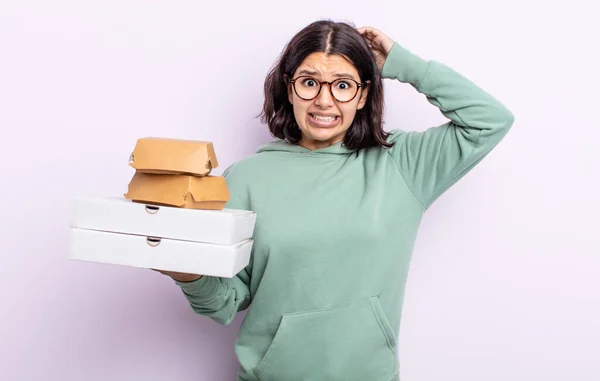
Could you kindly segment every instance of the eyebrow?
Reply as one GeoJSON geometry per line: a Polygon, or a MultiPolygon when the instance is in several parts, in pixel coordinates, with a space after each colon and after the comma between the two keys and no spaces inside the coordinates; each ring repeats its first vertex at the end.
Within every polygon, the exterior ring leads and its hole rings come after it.
{"type": "MultiPolygon", "coordinates": [[[[305,69],[304,69],[300,71],[299,70],[298,75],[303,75],[318,76],[321,74],[318,72],[305,69]]],[[[346,73],[335,73],[334,72],[333,77],[340,78],[347,78],[356,79],[352,74],[346,73]]]]}

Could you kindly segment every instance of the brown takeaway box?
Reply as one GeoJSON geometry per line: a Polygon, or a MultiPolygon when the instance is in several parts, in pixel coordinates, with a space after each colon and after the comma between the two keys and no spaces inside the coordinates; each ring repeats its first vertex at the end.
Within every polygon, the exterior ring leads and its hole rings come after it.
{"type": "Polygon", "coordinates": [[[204,209],[219,210],[223,209],[230,197],[225,178],[221,176],[201,176],[166,174],[157,174],[136,172],[128,186],[128,193],[124,194],[125,198],[137,202],[141,202],[151,204],[163,205],[194,209],[204,209]]]}
{"type": "Polygon", "coordinates": [[[148,137],[139,139],[130,158],[130,166],[137,170],[135,172],[161,174],[185,174],[199,176],[205,176],[209,174],[213,168],[217,167],[218,163],[212,142],[148,137]]]}

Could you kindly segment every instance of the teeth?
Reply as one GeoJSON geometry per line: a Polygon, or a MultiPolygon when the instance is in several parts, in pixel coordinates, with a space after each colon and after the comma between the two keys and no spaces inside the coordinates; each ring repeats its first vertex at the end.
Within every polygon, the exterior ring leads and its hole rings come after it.
{"type": "Polygon", "coordinates": [[[332,122],[337,118],[335,117],[324,117],[313,115],[314,119],[321,122],[332,122]]]}

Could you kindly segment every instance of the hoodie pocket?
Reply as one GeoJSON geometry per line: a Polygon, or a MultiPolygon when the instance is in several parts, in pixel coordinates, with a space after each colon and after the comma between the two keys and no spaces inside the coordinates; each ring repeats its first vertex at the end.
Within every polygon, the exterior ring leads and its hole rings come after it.
{"type": "Polygon", "coordinates": [[[269,348],[254,371],[260,381],[321,381],[325,380],[364,381],[387,381],[397,373],[397,359],[395,337],[380,305],[378,298],[374,296],[356,303],[338,308],[289,314],[285,314],[269,348]]]}

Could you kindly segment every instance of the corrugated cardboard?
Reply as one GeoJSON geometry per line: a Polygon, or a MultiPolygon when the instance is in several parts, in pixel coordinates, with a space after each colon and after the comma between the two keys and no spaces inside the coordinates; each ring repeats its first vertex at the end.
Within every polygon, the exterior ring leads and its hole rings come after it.
{"type": "Polygon", "coordinates": [[[216,210],[223,209],[230,196],[226,183],[225,178],[221,176],[205,176],[201,177],[188,175],[156,174],[144,173],[136,172],[128,186],[128,192],[124,195],[127,199],[139,202],[162,205],[174,206],[183,208],[216,210]]]}
{"type": "Polygon", "coordinates": [[[252,238],[256,219],[256,215],[253,211],[228,209],[218,210],[197,210],[166,206],[159,206],[134,202],[120,197],[80,197],[75,199],[72,210],[71,227],[84,229],[167,238],[172,239],[227,245],[231,245],[252,238]]]}
{"type": "Polygon", "coordinates": [[[74,260],[138,267],[231,278],[241,271],[249,262],[253,241],[249,240],[233,245],[218,245],[186,241],[173,240],[149,236],[123,234],[75,228],[71,228],[71,235],[69,257],[74,260]]]}
{"type": "Polygon", "coordinates": [[[217,167],[218,163],[212,142],[148,137],[139,139],[130,158],[130,166],[139,172],[150,173],[186,174],[200,176],[204,176],[210,174],[211,170],[217,167]]]}

